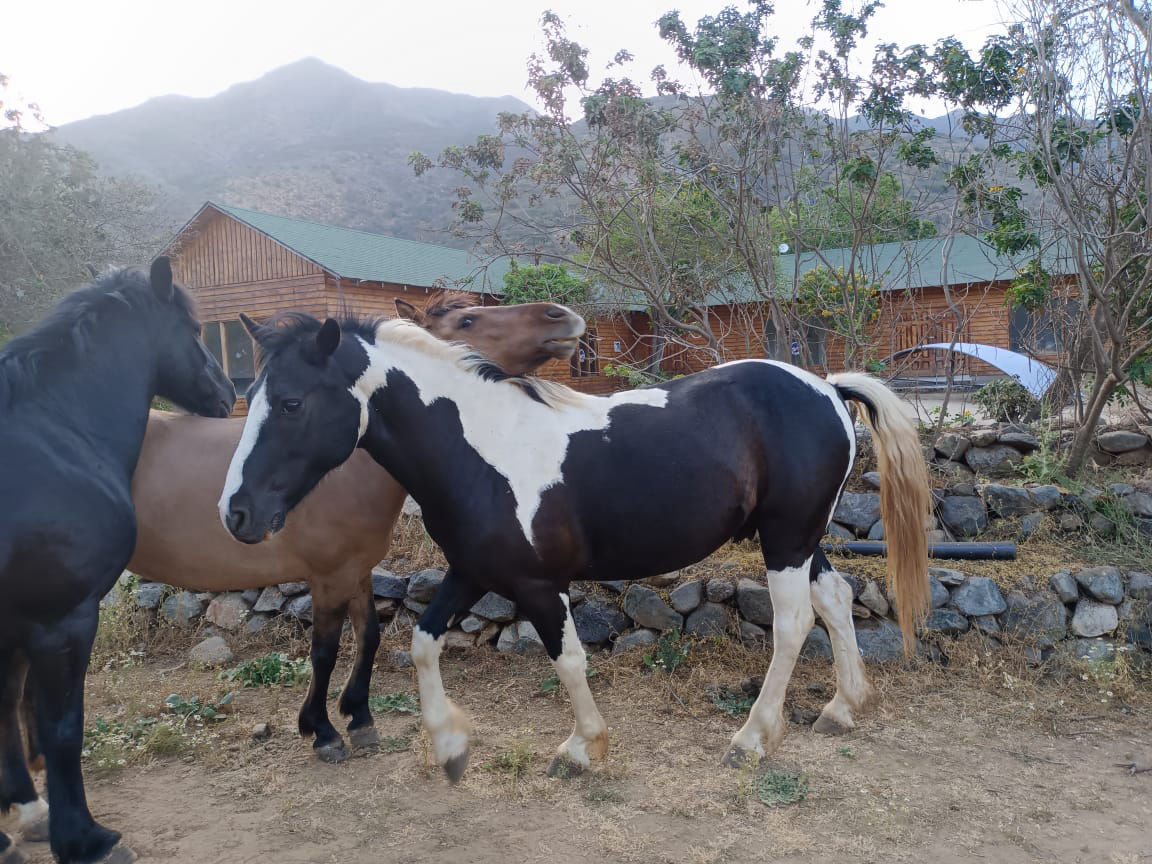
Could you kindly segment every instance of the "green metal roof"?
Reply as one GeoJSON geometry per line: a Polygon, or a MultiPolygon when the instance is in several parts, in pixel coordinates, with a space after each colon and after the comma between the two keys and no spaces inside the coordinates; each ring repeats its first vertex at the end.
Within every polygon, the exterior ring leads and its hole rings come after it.
{"type": "Polygon", "coordinates": [[[503,259],[488,263],[466,251],[444,246],[408,240],[211,202],[205,204],[253,228],[340,278],[430,287],[446,282],[449,286],[498,294],[503,293],[503,275],[510,265],[503,259]]]}

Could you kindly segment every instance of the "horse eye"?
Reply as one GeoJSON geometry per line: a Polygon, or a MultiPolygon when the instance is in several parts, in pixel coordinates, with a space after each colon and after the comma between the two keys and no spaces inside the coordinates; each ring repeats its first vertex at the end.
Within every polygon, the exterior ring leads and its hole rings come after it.
{"type": "Polygon", "coordinates": [[[302,405],[302,401],[299,399],[287,399],[282,402],[282,414],[293,414],[299,411],[302,405]]]}
{"type": "Polygon", "coordinates": [[[471,326],[474,322],[474,318],[470,317],[465,317],[461,319],[459,326],[461,329],[465,329],[471,326]]]}

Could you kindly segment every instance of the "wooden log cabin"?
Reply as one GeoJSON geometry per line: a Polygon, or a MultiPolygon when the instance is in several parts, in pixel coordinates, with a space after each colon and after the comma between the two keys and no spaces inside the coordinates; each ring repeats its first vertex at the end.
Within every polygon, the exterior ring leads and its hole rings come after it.
{"type": "MultiPolygon", "coordinates": [[[[420,305],[440,286],[476,292],[478,305],[499,302],[506,262],[488,265],[467,251],[207,202],[168,245],[178,280],[193,293],[199,304],[205,342],[243,393],[254,376],[253,348],[237,317],[242,311],[259,320],[284,311],[298,311],[321,317],[349,309],[363,315],[393,316],[396,297],[420,305]]],[[[879,316],[871,329],[870,358],[888,360],[888,374],[922,379],[943,376],[946,359],[943,352],[922,352],[892,361],[892,354],[921,344],[950,341],[957,327],[940,278],[943,237],[923,241],[876,245],[857,252],[856,269],[881,284],[879,316]]],[[[1059,361],[1061,329],[1045,316],[1036,317],[1007,305],[1005,291],[1024,261],[997,257],[987,245],[972,237],[955,237],[951,249],[948,292],[963,321],[958,339],[1035,353],[1041,360],[1059,361]]],[[[787,359],[821,374],[844,369],[845,345],[815,320],[778,333],[766,305],[737,291],[711,298],[705,311],[719,342],[721,361],[759,357],[787,359]]],[[[603,306],[589,322],[588,336],[571,363],[550,362],[541,375],[587,392],[602,393],[628,386],[626,378],[612,375],[613,368],[650,362],[654,341],[651,321],[644,311],[603,306]]],[[[845,267],[849,262],[847,249],[780,256],[778,295],[787,298],[801,275],[817,266],[845,267]]],[[[668,375],[686,374],[714,364],[715,356],[701,346],[667,345],[660,367],[668,375]]],[[[957,371],[973,379],[1000,374],[997,369],[960,357],[957,371]]]]}

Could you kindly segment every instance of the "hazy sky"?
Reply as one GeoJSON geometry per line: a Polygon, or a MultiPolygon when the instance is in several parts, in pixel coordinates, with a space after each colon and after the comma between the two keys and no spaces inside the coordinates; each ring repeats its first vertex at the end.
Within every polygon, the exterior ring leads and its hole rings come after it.
{"type": "MultiPolygon", "coordinates": [[[[665,11],[677,7],[689,23],[724,6],[723,0],[461,0],[432,2],[344,0],[200,0],[191,4],[160,0],[6,0],[0,16],[0,72],[10,75],[12,92],[40,103],[49,123],[56,124],[122,109],[169,92],[204,97],[303,57],[316,56],[363,79],[489,96],[513,95],[525,99],[525,60],[541,44],[538,23],[542,9],[551,8],[567,20],[571,36],[591,49],[594,69],[606,64],[620,47],[636,54],[636,78],[661,62],[673,68],[676,59],[658,38],[653,22],[665,11]]],[[[883,41],[930,43],[943,36],[956,35],[972,48],[1001,27],[994,0],[889,0],[872,25],[872,35],[883,41]]],[[[779,34],[789,42],[808,28],[817,0],[777,0],[779,34]]],[[[855,8],[857,0],[844,0],[845,8],[855,8]]]]}

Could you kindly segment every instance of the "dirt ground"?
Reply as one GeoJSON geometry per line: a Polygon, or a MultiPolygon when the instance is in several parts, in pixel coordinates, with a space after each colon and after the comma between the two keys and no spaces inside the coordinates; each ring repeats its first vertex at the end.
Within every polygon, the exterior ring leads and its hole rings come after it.
{"type": "MultiPolygon", "coordinates": [[[[491,651],[445,656],[445,686],[473,719],[475,740],[471,766],[459,787],[449,787],[432,761],[415,715],[382,712],[376,720],[385,745],[336,766],[319,763],[293,729],[303,686],[240,690],[229,719],[201,726],[192,720],[165,757],[128,747],[120,767],[116,749],[94,752],[86,761],[90,801],[96,817],[120,830],[143,862],[478,862],[641,862],[850,861],[1152,862],[1152,772],[1131,775],[1115,763],[1152,761],[1152,705],[1146,684],[1127,675],[1049,674],[1029,669],[1009,650],[992,651],[975,632],[948,646],[951,663],[875,669],[879,701],[849,736],[827,739],[796,723],[770,764],[774,770],[807,774],[808,793],[801,802],[767,808],[756,794],[755,775],[719,767],[729,737],[743,719],[719,711],[710,694],[715,684],[733,686],[766,668],[768,653],[700,642],[675,674],[647,670],[639,653],[592,657],[594,692],[613,734],[607,759],[586,776],[566,781],[544,777],[553,750],[570,732],[571,713],[562,693],[540,691],[551,670],[545,658],[506,657],[491,651]],[[271,722],[271,740],[252,741],[252,725],[271,722]]],[[[169,693],[215,701],[232,686],[213,673],[185,668],[183,647],[169,644],[124,669],[118,663],[89,677],[88,727],[159,714],[169,693]]],[[[830,692],[833,669],[823,661],[801,661],[786,708],[818,708],[830,692]]],[[[416,693],[412,671],[390,671],[382,659],[373,694],[416,693]]],[[[299,657],[306,643],[295,633],[278,646],[299,657]]],[[[51,861],[45,846],[27,846],[34,864],[51,861]]],[[[265,644],[250,646],[247,656],[263,654],[265,644]]]]}

